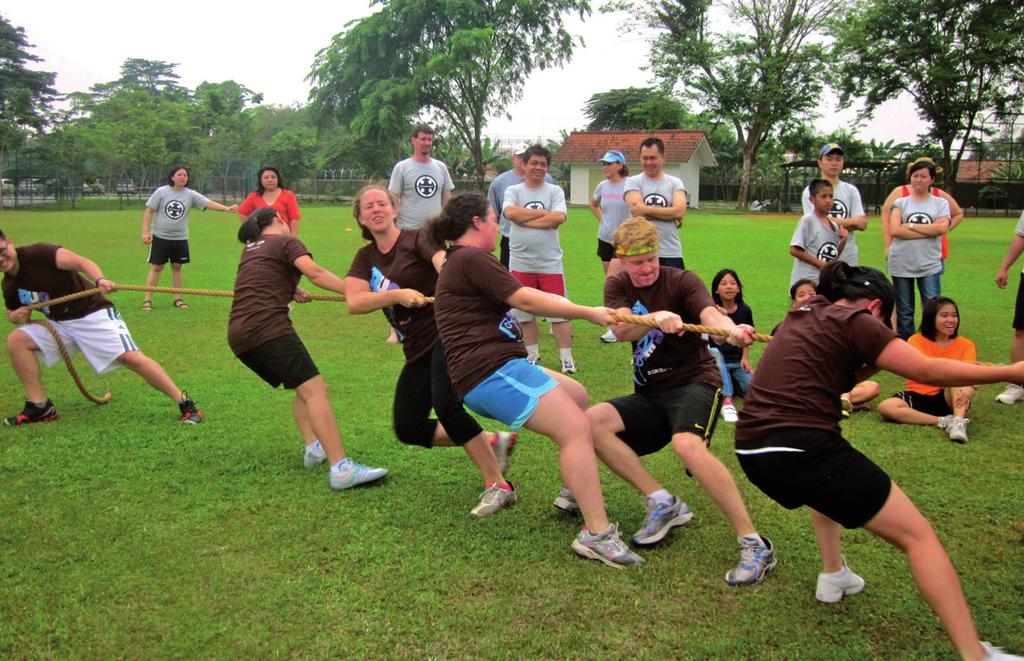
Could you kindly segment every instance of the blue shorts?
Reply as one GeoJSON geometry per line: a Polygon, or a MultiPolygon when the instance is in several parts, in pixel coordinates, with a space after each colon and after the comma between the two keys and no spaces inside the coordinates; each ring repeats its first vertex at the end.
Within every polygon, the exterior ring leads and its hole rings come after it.
{"type": "Polygon", "coordinates": [[[558,383],[541,368],[531,364],[524,358],[510,360],[468,392],[462,402],[477,414],[497,420],[507,425],[513,430],[519,429],[534,412],[541,396],[557,387],[558,383]]]}

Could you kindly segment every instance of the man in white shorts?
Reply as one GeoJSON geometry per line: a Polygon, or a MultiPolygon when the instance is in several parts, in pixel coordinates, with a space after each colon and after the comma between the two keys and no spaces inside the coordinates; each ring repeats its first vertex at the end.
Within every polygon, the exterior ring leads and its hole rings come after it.
{"type": "MultiPolygon", "coordinates": [[[[29,323],[32,310],[27,307],[92,288],[82,274],[93,280],[104,294],[115,290],[117,285],[104,277],[100,268],[92,261],[57,245],[38,243],[17,248],[0,230],[0,270],[3,274],[2,289],[9,320],[15,324],[24,324],[8,335],[7,346],[11,363],[25,389],[26,399],[24,410],[20,414],[4,419],[4,425],[11,426],[54,420],[59,415],[43,389],[39,358],[49,367],[62,359],[56,342],[43,325],[29,323]]],[[[61,337],[70,355],[81,351],[99,375],[123,365],[139,374],[149,384],[169,397],[179,405],[182,423],[195,424],[202,422],[202,416],[193,401],[175,385],[162,366],[139,351],[114,305],[100,293],[40,309],[61,337]]]]}

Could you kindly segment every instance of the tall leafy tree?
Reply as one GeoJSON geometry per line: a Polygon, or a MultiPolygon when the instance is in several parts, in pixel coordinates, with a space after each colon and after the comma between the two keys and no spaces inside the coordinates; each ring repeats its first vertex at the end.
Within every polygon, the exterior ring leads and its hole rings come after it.
{"type": "Polygon", "coordinates": [[[643,130],[690,128],[686,125],[689,115],[685,106],[665,90],[649,87],[629,87],[593,94],[584,105],[584,113],[590,121],[586,129],[593,131],[638,129],[643,130]]]}
{"type": "Polygon", "coordinates": [[[221,186],[221,196],[227,198],[227,177],[242,175],[252,163],[256,127],[254,121],[254,111],[250,106],[258,104],[263,96],[232,80],[217,83],[203,82],[195,89],[193,111],[198,121],[200,135],[197,146],[198,164],[217,173],[221,186]]]}
{"type": "Polygon", "coordinates": [[[922,3],[905,0],[860,0],[835,21],[836,53],[841,64],[839,86],[845,100],[855,95],[863,96],[867,113],[906,90],[914,100],[920,117],[931,125],[930,136],[941,143],[948,186],[955,185],[956,173],[978,119],[983,113],[1005,111],[1010,104],[1019,103],[1024,71],[1024,4],[1002,0],[934,0],[922,3]]]}
{"type": "Polygon", "coordinates": [[[33,45],[28,43],[23,28],[14,26],[0,14],[0,173],[4,170],[5,152],[20,145],[29,132],[41,130],[47,120],[48,109],[57,92],[52,87],[55,73],[31,70],[26,66],[31,62],[42,62],[41,58],[29,52],[33,45]]]}
{"type": "Polygon", "coordinates": [[[823,82],[825,48],[814,37],[826,20],[844,0],[724,0],[713,5],[725,12],[725,20],[719,22],[728,28],[720,32],[712,28],[712,0],[660,0],[653,3],[636,1],[624,3],[640,20],[658,31],[650,54],[655,71],[665,82],[679,84],[712,116],[723,119],[732,125],[742,154],[742,173],[736,206],[746,208],[751,175],[760,148],[773,132],[805,117],[816,107],[823,82]]]}
{"type": "Polygon", "coordinates": [[[486,118],[500,113],[520,96],[526,79],[532,71],[558,65],[570,57],[576,41],[565,28],[564,17],[569,11],[584,17],[590,10],[588,0],[374,0],[379,10],[336,35],[329,46],[318,53],[309,77],[313,85],[311,103],[318,116],[343,122],[357,138],[383,140],[406,134],[410,121],[424,110],[433,114],[471,153],[478,185],[483,186],[484,160],[481,145],[486,118]]]}

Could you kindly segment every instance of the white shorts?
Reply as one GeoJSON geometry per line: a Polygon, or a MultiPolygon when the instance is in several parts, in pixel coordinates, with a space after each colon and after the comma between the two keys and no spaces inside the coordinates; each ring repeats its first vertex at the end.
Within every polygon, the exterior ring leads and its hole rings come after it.
{"type": "MultiPolygon", "coordinates": [[[[97,373],[104,374],[118,367],[117,358],[127,351],[134,351],[138,350],[126,326],[115,308],[107,308],[90,314],[82,318],[62,321],[50,321],[51,325],[56,328],[71,357],[81,351],[97,373]]],[[[27,334],[39,348],[37,352],[48,367],[62,360],[57,345],[49,331],[39,324],[27,324],[15,329],[27,334]]]]}

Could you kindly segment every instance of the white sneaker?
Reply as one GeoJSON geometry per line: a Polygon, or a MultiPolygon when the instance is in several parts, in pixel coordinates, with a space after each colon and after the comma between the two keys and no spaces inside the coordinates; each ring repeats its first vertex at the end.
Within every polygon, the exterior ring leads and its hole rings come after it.
{"type": "Polygon", "coordinates": [[[573,359],[569,358],[561,362],[561,372],[564,374],[576,374],[578,371],[575,363],[573,359]]]}
{"type": "Polygon", "coordinates": [[[531,356],[527,355],[527,361],[532,365],[540,365],[540,357],[539,355],[535,356],[531,356]]]}
{"type": "Polygon", "coordinates": [[[554,500],[553,505],[557,508],[568,514],[577,515],[582,512],[575,498],[569,489],[563,486],[558,497],[554,500]]]}
{"type": "Polygon", "coordinates": [[[865,587],[864,579],[850,571],[843,556],[843,568],[847,571],[844,576],[837,578],[832,574],[819,573],[815,596],[817,600],[826,603],[837,603],[845,596],[861,592],[865,587]]]}
{"type": "Polygon", "coordinates": [[[318,440],[305,448],[304,457],[304,463],[305,467],[310,468],[315,467],[323,463],[327,459],[326,454],[318,440]]]}
{"type": "Polygon", "coordinates": [[[946,430],[949,439],[954,442],[964,444],[968,442],[968,437],[966,431],[966,427],[969,422],[967,418],[956,416],[949,423],[946,430]]]}
{"type": "Polygon", "coordinates": [[[374,468],[357,463],[347,457],[337,465],[337,471],[333,466],[330,472],[329,481],[331,488],[335,490],[342,490],[364,484],[368,484],[379,481],[387,476],[389,472],[384,468],[374,468]]]}
{"type": "Polygon", "coordinates": [[[731,423],[736,423],[738,420],[738,415],[737,410],[733,404],[725,404],[721,410],[722,419],[726,422],[731,423]]]}
{"type": "Polygon", "coordinates": [[[1024,386],[1013,384],[1009,384],[1005,390],[996,397],[997,402],[1011,405],[1024,400],[1024,386]]]}
{"type": "Polygon", "coordinates": [[[987,661],[1024,661],[1024,657],[1008,653],[990,643],[983,641],[980,642],[985,655],[984,658],[987,661]]]}
{"type": "Polygon", "coordinates": [[[480,517],[488,516],[514,504],[517,502],[517,498],[514,487],[511,483],[507,483],[510,488],[509,490],[495,483],[485,489],[481,497],[479,504],[471,510],[471,514],[480,517]]]}
{"type": "Polygon", "coordinates": [[[616,336],[611,329],[608,329],[600,338],[601,341],[605,343],[614,343],[618,341],[616,336]]]}

